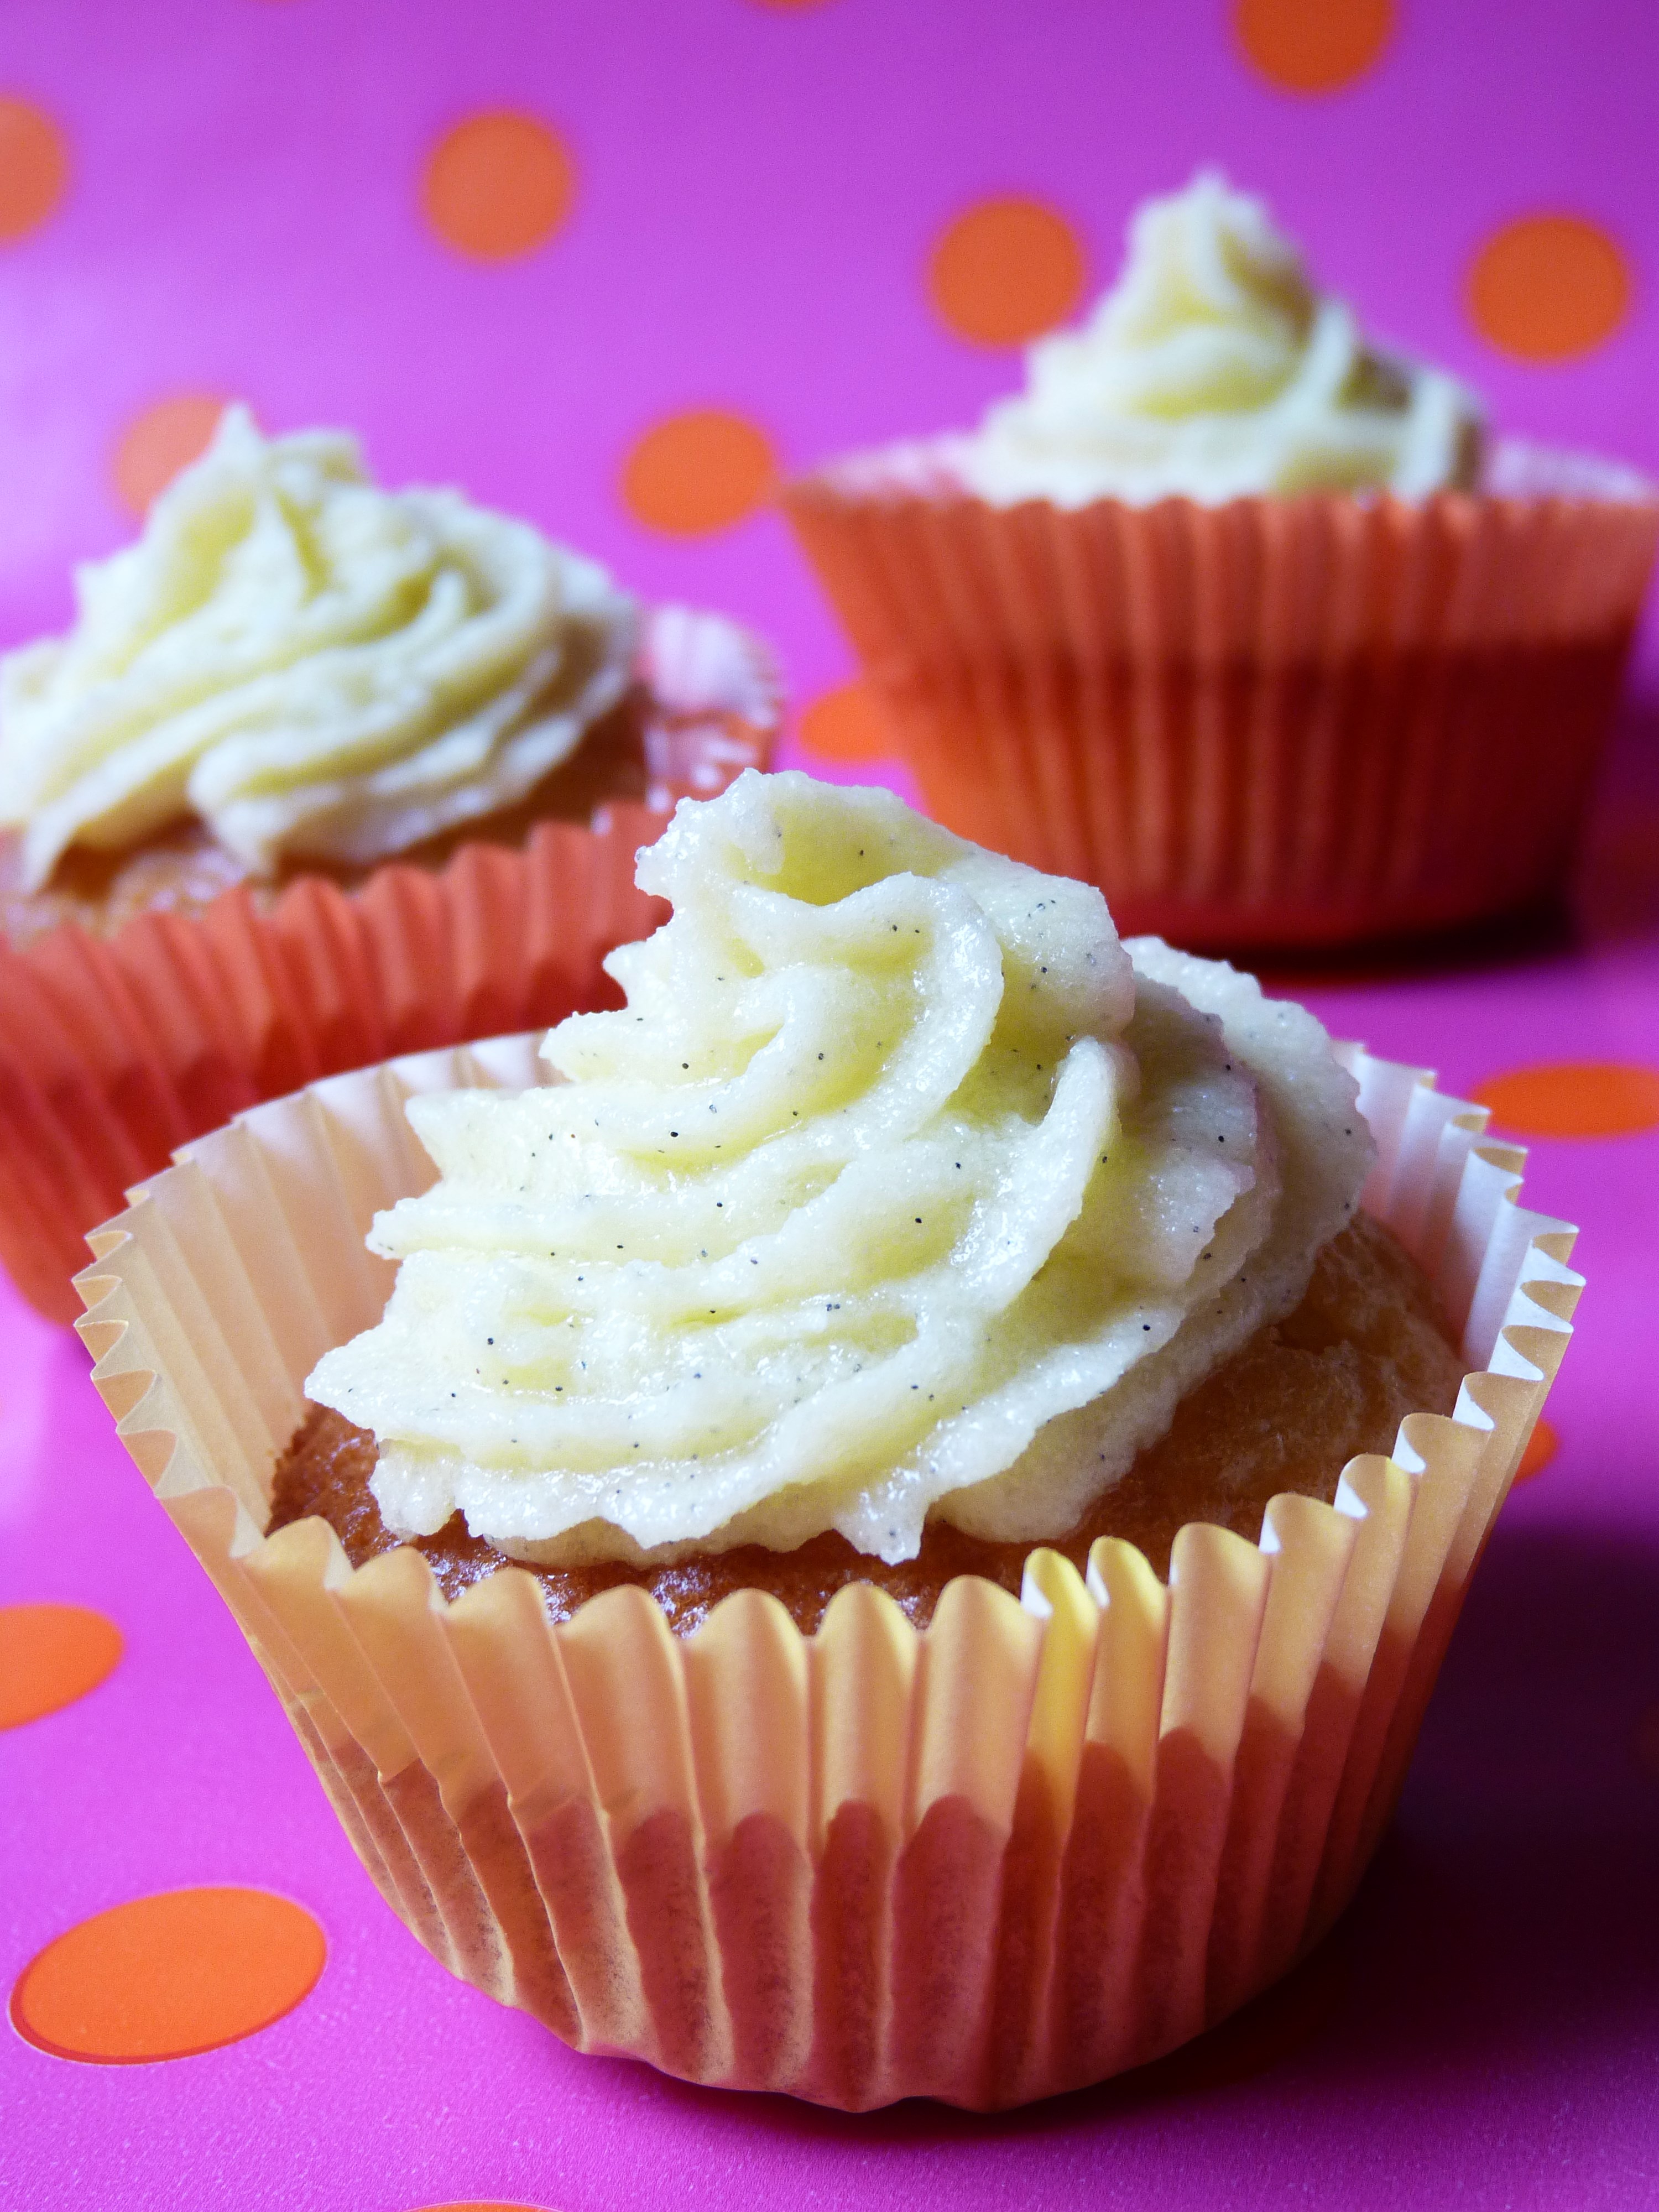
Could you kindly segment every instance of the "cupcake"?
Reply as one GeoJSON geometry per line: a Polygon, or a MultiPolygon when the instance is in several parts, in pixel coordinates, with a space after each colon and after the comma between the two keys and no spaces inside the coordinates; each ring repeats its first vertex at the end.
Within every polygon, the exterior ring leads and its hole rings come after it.
{"type": "Polygon", "coordinates": [[[732,624],[672,608],[646,613],[597,565],[450,491],[384,492],[366,478],[355,441],[331,432],[264,440],[245,410],[229,410],[209,452],[157,499],[138,544],[78,573],[76,625],[0,663],[0,1259],[42,1310],[69,1319],[82,1235],[179,1144],[264,1096],[393,1053],[557,1018],[603,990],[602,954],[651,921],[630,883],[632,848],[680,794],[711,793],[763,757],[777,718],[770,662],[732,624]]]}
{"type": "Polygon", "coordinates": [[[530,1036],[333,1079],[191,1146],[93,1240],[82,1326],[123,1434],[237,1615],[383,1893],[447,1966],[587,2050],[633,2055],[686,2078],[865,2109],[915,2094],[995,2109],[1097,2080],[1164,2052],[1247,2000],[1316,1942],[1352,1894],[1392,1804],[1465,1584],[1557,1367],[1576,1291],[1569,1231],[1514,1205],[1518,1154],[1478,1143],[1481,1116],[1410,1070],[1334,1048],[1314,1018],[1225,966],[1118,937],[1098,890],[990,855],[878,793],[747,774],[717,800],[683,806],[639,872],[673,919],[608,963],[627,1002],[530,1036]]]}
{"type": "Polygon", "coordinates": [[[1026,391],[992,405],[977,431],[902,444],[831,464],[787,489],[789,518],[850,635],[933,813],[963,835],[1103,886],[1122,924],[1211,950],[1323,945],[1462,924],[1527,906],[1559,888],[1571,857],[1659,536],[1656,488],[1626,468],[1490,438],[1478,398],[1449,375],[1366,341],[1345,303],[1322,294],[1262,206],[1210,173],[1134,216],[1124,272],[1085,325],[1030,348],[1026,391]]]}

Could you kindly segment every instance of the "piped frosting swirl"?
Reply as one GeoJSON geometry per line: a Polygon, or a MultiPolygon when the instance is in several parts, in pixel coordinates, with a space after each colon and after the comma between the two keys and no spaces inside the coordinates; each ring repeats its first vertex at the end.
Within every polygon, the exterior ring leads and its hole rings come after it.
{"type": "Polygon", "coordinates": [[[1475,396],[1447,374],[1365,343],[1346,304],[1315,290],[1300,256],[1256,199],[1232,191],[1218,174],[1205,172],[1182,192],[1145,204],[1132,219],[1124,272],[1083,326],[1042,338],[1028,350],[1026,392],[991,405],[977,434],[959,441],[958,466],[970,488],[997,504],[1042,496],[1065,506],[1111,496],[1141,504],[1176,495],[1212,503],[1249,494],[1376,489],[1411,499],[1474,481],[1480,454],[1482,412],[1475,396]]]}
{"type": "Polygon", "coordinates": [[[479,1091],[413,1098],[408,1111],[441,1178],[377,1218],[370,1244],[402,1265],[382,1323],[323,1358],[307,1387],[379,1439],[376,1496],[392,1528],[431,1532],[459,1505],[475,1534],[538,1559],[669,1558],[751,1540],[786,1549],[828,1528],[888,1560],[913,1555],[930,1511],[988,1535],[1059,1534],[1167,1422],[1183,1389],[1304,1288],[1315,1253],[1351,1211],[1369,1154],[1352,1086],[1311,1016],[1265,1002],[1246,978],[1147,944],[1130,961],[1097,891],[979,851],[885,794],[749,773],[716,801],[683,804],[662,840],[641,855],[640,884],[673,902],[672,921],[609,962],[628,1006],[562,1024],[543,1048],[559,1080],[513,1097],[479,1091]]]}
{"type": "Polygon", "coordinates": [[[476,507],[452,490],[384,491],[367,480],[355,440],[325,431],[264,440],[244,409],[228,410],[208,453],[157,498],[138,544],[77,574],[75,629],[12,653],[0,666],[0,821],[21,828],[23,888],[39,889],[70,845],[122,849],[194,812],[253,874],[270,874],[288,855],[366,865],[515,804],[576,747],[587,728],[618,701],[629,683],[637,627],[635,605],[598,566],[550,543],[528,524],[476,507]]]}

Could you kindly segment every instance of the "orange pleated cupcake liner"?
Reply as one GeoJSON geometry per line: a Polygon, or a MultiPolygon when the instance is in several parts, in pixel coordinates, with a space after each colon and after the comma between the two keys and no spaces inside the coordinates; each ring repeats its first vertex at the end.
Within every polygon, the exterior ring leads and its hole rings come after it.
{"type": "Polygon", "coordinates": [[[165,1165],[175,1148],[250,1106],[337,1072],[476,1036],[555,1024],[572,1011],[620,1002],[600,963],[613,947],[648,933],[667,914],[633,884],[636,849],[656,838],[678,798],[717,793],[748,765],[764,766],[781,714],[772,665],[758,642],[722,618],[665,607],[648,615],[640,668],[653,703],[647,733],[647,802],[613,805],[589,825],[541,823],[521,848],[471,843],[440,870],[390,862],[351,893],[319,877],[301,878],[268,904],[240,885],[196,916],[145,915],[103,939],[65,925],[19,950],[0,944],[0,1262],[40,1311],[67,1323],[80,1309],[70,1280],[84,1259],[84,1232],[118,1210],[127,1187],[165,1165]]]}
{"type": "Polygon", "coordinates": [[[1063,508],[1042,501],[997,508],[952,486],[948,442],[828,469],[786,491],[789,517],[880,694],[931,811],[957,832],[1037,866],[1100,884],[1121,927],[1215,950],[1332,944],[1464,923],[1533,902],[1559,885],[1571,857],[1659,538],[1659,494],[1626,471],[1501,449],[1489,491],[1443,493],[1419,503],[1334,494],[1063,508]]]}
{"type": "Polygon", "coordinates": [[[1350,1052],[1380,1156],[1363,1199],[1418,1255],[1462,1334],[1468,1372],[1454,1415],[1407,1417],[1393,1455],[1350,1462],[1332,1507],[1296,1494],[1272,1501],[1259,1545],[1211,1525],[1179,1531],[1167,1587],[1127,1542],[1097,1543],[1085,1578],[1053,1551],[1033,1552],[1021,1601],[973,1577],[950,1583],[924,1632],[868,1583],[842,1590],[810,1638],[769,1595],[738,1591],[683,1639],[640,1589],[606,1591],[556,1626],[530,1574],[505,1567],[448,1604],[417,1550],[400,1547],[355,1571],[320,1519],[264,1535],[274,1462],[304,1414],[303,1381],[320,1352],[378,1319],[394,1272],[362,1242],[373,1212],[432,1179],[403,1112],[414,1091],[536,1079],[533,1036],[416,1057],[313,1085],[193,1145],[91,1241],[80,1326],[125,1442],[230,1607],[282,1699],[361,1857],[390,1904],[451,1972],[537,2016],[578,2050],[635,2056],[680,2077],[863,2110],[913,2095],[997,2109],[1093,2081],[1162,2054],[1244,2002],[1314,1944],[1351,1897],[1391,1809],[1466,1586],[1559,1363],[1581,1280],[1568,1267],[1574,1231],[1518,1205],[1519,1152],[1481,1141],[1484,1116],[1414,1070],[1350,1052]]]}

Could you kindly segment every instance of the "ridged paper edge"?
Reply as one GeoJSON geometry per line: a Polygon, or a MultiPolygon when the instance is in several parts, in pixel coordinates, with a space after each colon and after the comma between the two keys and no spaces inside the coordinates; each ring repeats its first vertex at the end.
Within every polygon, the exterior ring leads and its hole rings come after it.
{"type": "Polygon", "coordinates": [[[1332,943],[1465,922],[1538,898],[1559,884],[1568,865],[1659,538],[1659,501],[1443,494],[1420,503],[1328,495],[1062,508],[1038,500],[1005,508],[946,490],[842,491],[832,476],[805,479],[786,492],[785,508],[857,651],[933,814],[958,833],[1045,870],[1098,883],[1126,933],[1150,931],[1207,950],[1332,943]]]}
{"type": "Polygon", "coordinates": [[[0,1257],[25,1297],[50,1317],[69,1322],[79,1310],[70,1284],[88,1230],[117,1209],[128,1186],[162,1167],[177,1147],[253,1104],[341,1069],[539,1023],[615,998],[599,964],[610,949],[647,933],[667,911],[634,884],[635,853],[659,835],[677,795],[708,796],[767,756],[781,714],[776,670],[761,641],[721,617],[660,606],[648,615],[639,667],[659,711],[647,739],[647,801],[614,803],[592,825],[543,823],[521,848],[468,843],[439,869],[391,860],[351,892],[319,877],[300,878],[264,910],[244,885],[223,895],[199,916],[144,915],[104,939],[65,924],[20,950],[0,943],[0,1257]]]}
{"type": "Polygon", "coordinates": [[[739,1591],[683,1640],[640,1589],[608,1591],[553,1627],[532,1577],[507,1569],[447,1604],[421,1555],[405,1547],[354,1571],[322,1522],[260,1534],[271,1462],[299,1417],[301,1379],[319,1350],[378,1315],[389,1275],[360,1245],[368,1212],[426,1177],[401,1113],[413,1090],[533,1079],[532,1039],[510,1038],[334,1079],[199,1142],[94,1238],[80,1326],[122,1437],[225,1597],[275,1684],[370,1873],[416,1933],[453,1971],[534,2013],[580,2048],[633,2054],[690,2080],[788,2092],[854,2110],[919,2094],[980,2109],[1022,2103],[1152,2058],[1220,2017],[1291,1965],[1346,1903],[1392,1806],[1463,1590],[1560,1359],[1578,1289],[1570,1227],[1518,1205],[1519,1152],[1480,1141],[1485,1115],[1413,1070],[1346,1048],[1379,1149],[1365,1202],[1398,1228],[1462,1325],[1471,1366],[1452,1417],[1409,1416],[1393,1455],[1351,1462],[1332,1508],[1295,1495],[1272,1501],[1258,1545],[1201,1523],[1178,1534],[1167,1589],[1127,1543],[1097,1543],[1082,1577],[1056,1553],[1032,1553],[1021,1601],[974,1577],[950,1584],[926,1632],[868,1584],[841,1592],[811,1639],[766,1595],[739,1591]]]}

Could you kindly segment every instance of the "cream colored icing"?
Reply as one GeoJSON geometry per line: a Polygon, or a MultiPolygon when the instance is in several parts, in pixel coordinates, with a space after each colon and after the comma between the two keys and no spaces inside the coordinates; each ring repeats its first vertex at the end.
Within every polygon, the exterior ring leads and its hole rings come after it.
{"type": "Polygon", "coordinates": [[[392,1528],[430,1533],[459,1505],[475,1534],[543,1561],[669,1557],[752,1540],[786,1549],[828,1528],[888,1560],[914,1555],[930,1510],[991,1536],[1058,1535],[1168,1421],[1182,1391],[1255,1328],[1301,1297],[1316,1250],[1348,1217],[1370,1156],[1353,1088],[1316,1021],[1221,965],[1120,943],[1099,892],[985,853],[921,818],[890,795],[749,772],[717,800],[685,803],[638,866],[641,886],[672,901],[672,921],[609,960],[627,1007],[568,1019],[543,1045],[556,1081],[513,1097],[480,1090],[412,1098],[407,1110],[441,1179],[376,1218],[369,1243],[402,1265],[382,1322],[321,1360],[307,1389],[378,1437],[375,1494],[392,1528]]]}
{"type": "Polygon", "coordinates": [[[269,873],[287,854],[367,864],[516,802],[565,757],[626,689],[636,638],[636,609],[597,565],[551,544],[529,525],[471,505],[453,490],[383,491],[366,479],[356,441],[325,431],[264,440],[244,409],[228,410],[210,450],[157,498],[138,544],[76,574],[77,618],[70,634],[14,652],[0,666],[0,821],[22,827],[25,888],[39,888],[70,845],[123,848],[193,811],[253,873],[269,873]]]}
{"type": "Polygon", "coordinates": [[[1297,248],[1275,228],[1261,201],[1231,191],[1218,174],[1202,172],[1184,191],[1145,204],[1132,219],[1124,272],[1083,326],[1042,338],[1027,351],[1027,391],[991,405],[977,434],[960,441],[955,461],[972,489],[998,504],[1040,496],[1069,507],[1108,495],[1141,504],[1177,494],[1210,503],[1251,494],[1375,489],[1412,499],[1476,478],[1482,412],[1476,397],[1448,374],[1366,343],[1347,305],[1315,290],[1297,248]]]}

